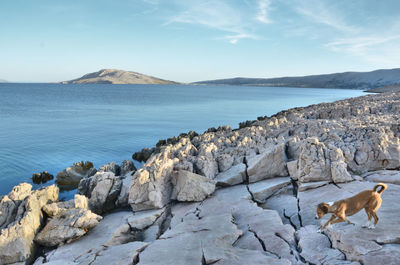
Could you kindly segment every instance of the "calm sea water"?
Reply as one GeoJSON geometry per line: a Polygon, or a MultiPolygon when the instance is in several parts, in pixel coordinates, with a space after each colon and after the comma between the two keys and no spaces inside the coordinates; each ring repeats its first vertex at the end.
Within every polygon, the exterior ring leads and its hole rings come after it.
{"type": "Polygon", "coordinates": [[[32,173],[46,170],[54,175],[74,162],[82,160],[92,161],[98,167],[111,161],[119,163],[125,159],[130,159],[133,153],[145,147],[151,147],[160,139],[164,139],[191,130],[201,133],[210,127],[225,125],[237,128],[239,122],[256,119],[258,116],[271,115],[281,110],[323,102],[330,102],[341,99],[365,94],[359,90],[291,88],[278,88],[231,86],[148,85],[99,85],[21,84],[0,83],[0,195],[7,194],[13,186],[25,181],[31,183],[32,173]]]}

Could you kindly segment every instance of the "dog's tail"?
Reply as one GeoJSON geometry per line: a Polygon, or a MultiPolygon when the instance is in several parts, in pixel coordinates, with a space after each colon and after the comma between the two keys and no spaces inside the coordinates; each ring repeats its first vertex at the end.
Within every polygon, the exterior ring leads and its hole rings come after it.
{"type": "Polygon", "coordinates": [[[385,190],[387,189],[387,185],[383,183],[378,183],[373,189],[374,192],[380,194],[385,190]],[[378,192],[378,188],[381,187],[381,188],[378,192]]]}

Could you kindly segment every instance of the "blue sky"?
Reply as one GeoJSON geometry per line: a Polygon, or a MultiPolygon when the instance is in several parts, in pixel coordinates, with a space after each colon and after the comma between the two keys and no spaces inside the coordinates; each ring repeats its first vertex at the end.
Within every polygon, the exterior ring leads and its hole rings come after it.
{"type": "Polygon", "coordinates": [[[176,81],[187,82],[211,79],[237,77],[267,77],[290,76],[351,71],[367,71],[383,68],[400,68],[400,1],[396,0],[318,0],[216,0],[212,1],[182,0],[84,0],[37,0],[1,0],[0,5],[0,79],[18,82],[53,82],[72,79],[103,68],[113,68],[134,71],[176,81]]]}

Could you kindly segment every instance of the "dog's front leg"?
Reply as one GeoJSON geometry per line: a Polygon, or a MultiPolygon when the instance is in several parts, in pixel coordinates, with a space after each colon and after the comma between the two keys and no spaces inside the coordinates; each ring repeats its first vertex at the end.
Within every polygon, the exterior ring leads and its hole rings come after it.
{"type": "Polygon", "coordinates": [[[326,226],[332,222],[333,220],[337,218],[335,215],[332,215],[328,221],[316,232],[322,232],[322,230],[324,230],[326,226]]]}

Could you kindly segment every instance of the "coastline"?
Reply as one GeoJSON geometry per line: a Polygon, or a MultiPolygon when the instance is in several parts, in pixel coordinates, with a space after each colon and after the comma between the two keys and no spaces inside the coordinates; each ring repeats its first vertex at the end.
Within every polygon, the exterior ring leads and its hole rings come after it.
{"type": "MultiPolygon", "coordinates": [[[[112,169],[105,169],[81,180],[79,194],[69,204],[58,202],[55,195],[50,196],[54,210],[45,201],[34,213],[40,215],[42,208],[47,207],[44,211],[55,220],[61,212],[85,213],[85,218],[92,218],[92,226],[78,228],[84,231],[100,227],[103,222],[120,213],[107,214],[101,222],[101,215],[116,209],[124,209],[123,218],[110,223],[119,236],[112,235],[114,242],[105,248],[95,249],[100,253],[110,251],[117,246],[121,248],[133,243],[137,245],[133,254],[140,264],[151,264],[157,259],[168,260],[167,264],[191,262],[178,255],[173,259],[173,247],[182,247],[181,232],[188,233],[187,244],[194,247],[187,251],[192,258],[197,260],[196,243],[192,239],[196,233],[193,227],[205,229],[200,235],[202,242],[211,245],[203,246],[199,258],[208,262],[220,260],[230,263],[235,259],[225,253],[230,250],[233,256],[255,261],[267,261],[273,264],[287,264],[305,261],[315,263],[321,262],[312,251],[310,244],[300,247],[302,241],[318,238],[323,241],[332,240],[332,247],[323,245],[332,265],[337,261],[357,261],[364,262],[370,258],[368,252],[356,253],[348,245],[336,243],[336,239],[343,241],[350,232],[348,227],[322,234],[316,233],[318,223],[311,218],[316,198],[310,191],[322,191],[334,199],[336,194],[348,195],[361,188],[369,188],[376,179],[390,180],[390,173],[370,173],[382,170],[398,171],[400,164],[400,146],[398,120],[400,109],[400,93],[385,93],[341,100],[330,103],[323,103],[281,111],[270,117],[260,117],[256,120],[243,122],[241,127],[233,130],[226,126],[212,129],[198,136],[177,138],[168,145],[160,145],[158,150],[137,171],[132,169],[118,176],[112,169]],[[265,228],[262,224],[266,220],[280,224],[265,228]],[[210,237],[223,241],[220,245],[212,245],[210,237]],[[281,242],[271,249],[267,249],[273,240],[281,242]],[[133,231],[140,231],[140,236],[132,235],[133,231]],[[223,229],[214,225],[219,222],[223,224],[223,229]],[[158,254],[157,249],[169,250],[158,254]],[[88,201],[81,205],[79,200],[88,201]],[[374,180],[370,177],[378,174],[374,180]],[[92,217],[91,212],[98,214],[92,217]]],[[[65,234],[60,243],[67,243],[44,257],[38,264],[66,259],[62,253],[90,237],[90,233],[86,236],[80,235],[69,238],[65,234]]],[[[370,252],[388,248],[400,254],[400,247],[389,245],[400,235],[385,223],[390,231],[389,239],[380,239],[381,248],[372,245],[370,252]]],[[[36,192],[26,191],[23,196],[7,195],[13,201],[33,200],[36,192]]],[[[8,259],[14,262],[23,262],[32,258],[33,239],[31,237],[23,260],[8,259]]],[[[0,233],[0,256],[9,253],[5,239],[0,233]]],[[[36,227],[33,233],[45,238],[40,227],[36,227]]],[[[58,193],[53,185],[40,191],[51,190],[51,194],[58,193]]],[[[3,196],[0,207],[6,205],[3,196]]],[[[371,234],[362,240],[369,242],[371,234]]],[[[380,257],[388,258],[383,250],[380,257]]],[[[42,217],[41,223],[44,227],[46,220],[42,217]]],[[[12,226],[13,222],[8,222],[4,227],[12,226]]]]}

